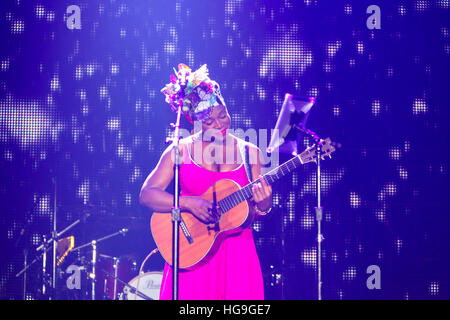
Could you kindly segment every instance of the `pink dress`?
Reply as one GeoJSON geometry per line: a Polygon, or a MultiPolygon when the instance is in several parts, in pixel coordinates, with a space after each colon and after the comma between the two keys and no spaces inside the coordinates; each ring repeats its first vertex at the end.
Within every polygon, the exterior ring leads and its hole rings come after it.
{"type": "MultiPolygon", "coordinates": [[[[179,287],[178,291],[180,300],[264,300],[264,289],[261,269],[255,246],[251,227],[239,233],[231,235],[224,239],[216,253],[205,264],[199,263],[193,270],[180,269],[179,276],[179,287]]],[[[219,172],[211,171],[201,167],[194,162],[188,152],[184,152],[185,160],[180,169],[180,181],[181,195],[192,196],[200,196],[215,182],[222,179],[232,179],[242,187],[249,183],[244,164],[234,170],[226,172],[219,172]]],[[[164,269],[160,293],[160,300],[172,299],[172,267],[166,263],[164,269]]]]}

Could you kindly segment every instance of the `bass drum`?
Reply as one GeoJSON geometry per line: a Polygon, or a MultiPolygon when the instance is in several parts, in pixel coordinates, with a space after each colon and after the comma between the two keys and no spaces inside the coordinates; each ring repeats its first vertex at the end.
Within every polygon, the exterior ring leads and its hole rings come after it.
{"type": "MultiPolygon", "coordinates": [[[[162,281],[163,273],[155,271],[153,272],[149,272],[143,273],[140,277],[138,276],[129,281],[128,283],[131,287],[136,288],[140,292],[144,294],[150,298],[154,300],[159,300],[160,294],[160,290],[162,281]],[[139,289],[137,287],[139,279],[139,289]]],[[[128,300],[144,300],[144,299],[131,292],[129,287],[125,286],[123,292],[123,299],[128,300]]]]}

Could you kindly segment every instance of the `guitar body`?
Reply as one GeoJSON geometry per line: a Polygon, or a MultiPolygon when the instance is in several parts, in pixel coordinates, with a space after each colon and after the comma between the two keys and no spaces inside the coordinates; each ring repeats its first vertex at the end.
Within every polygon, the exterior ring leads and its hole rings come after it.
{"type": "MultiPolygon", "coordinates": [[[[218,223],[207,225],[203,223],[190,213],[181,211],[182,218],[194,242],[189,243],[181,228],[179,238],[179,266],[186,269],[192,267],[201,261],[206,261],[209,254],[213,254],[220,245],[222,239],[230,234],[240,232],[252,222],[255,215],[254,209],[249,206],[247,200],[252,197],[251,189],[253,184],[259,182],[258,179],[241,188],[235,181],[224,179],[218,181],[207,190],[201,197],[213,203],[217,203],[226,208],[225,213],[219,209],[221,215],[218,223]]],[[[335,150],[331,139],[320,140],[320,151],[319,155],[315,144],[304,151],[266,174],[262,177],[267,183],[271,184],[303,164],[316,161],[319,156],[323,160],[325,156],[330,156],[335,150]]],[[[151,221],[151,229],[153,237],[159,250],[166,262],[172,265],[172,213],[160,213],[154,212],[151,221]]]]}
{"type": "MultiPolygon", "coordinates": [[[[230,234],[240,232],[252,222],[254,215],[253,210],[249,210],[249,206],[247,201],[243,201],[225,213],[222,212],[220,219],[217,224],[205,224],[199,220],[189,212],[181,212],[182,218],[194,241],[190,244],[180,228],[179,243],[179,264],[180,268],[191,268],[199,262],[204,260],[209,254],[213,254],[218,248],[223,238],[230,234]]],[[[171,213],[160,213],[154,212],[151,219],[151,231],[156,244],[160,252],[167,263],[172,264],[172,234],[173,230],[171,213]]],[[[239,190],[240,186],[234,181],[227,179],[217,181],[200,197],[211,202],[217,202],[239,190]]]]}

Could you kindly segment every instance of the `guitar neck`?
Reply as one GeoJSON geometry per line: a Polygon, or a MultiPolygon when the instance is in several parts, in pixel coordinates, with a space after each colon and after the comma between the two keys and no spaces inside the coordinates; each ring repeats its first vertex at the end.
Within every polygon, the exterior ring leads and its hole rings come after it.
{"type": "MultiPolygon", "coordinates": [[[[253,185],[261,182],[259,178],[239,190],[229,195],[218,202],[219,206],[224,213],[230,210],[236,206],[243,201],[250,199],[253,195],[252,190],[253,185]]],[[[293,171],[299,167],[304,163],[301,158],[301,154],[287,161],[281,165],[262,176],[266,183],[272,184],[284,176],[293,171]]]]}

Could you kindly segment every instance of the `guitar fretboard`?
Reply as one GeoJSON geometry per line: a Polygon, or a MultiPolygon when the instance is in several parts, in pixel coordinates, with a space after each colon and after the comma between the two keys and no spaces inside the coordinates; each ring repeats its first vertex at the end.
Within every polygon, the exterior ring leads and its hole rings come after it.
{"type": "MultiPolygon", "coordinates": [[[[252,192],[252,188],[255,183],[259,183],[261,179],[257,179],[239,190],[218,201],[218,204],[221,209],[222,213],[224,213],[230,210],[242,202],[249,199],[253,196],[252,192]]],[[[265,174],[263,178],[268,184],[272,184],[279,179],[289,173],[300,167],[303,163],[301,159],[301,155],[299,155],[287,161],[278,167],[265,174]]]]}

